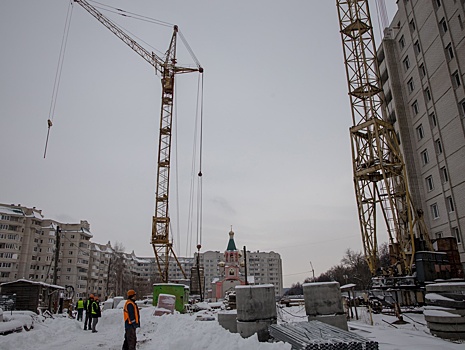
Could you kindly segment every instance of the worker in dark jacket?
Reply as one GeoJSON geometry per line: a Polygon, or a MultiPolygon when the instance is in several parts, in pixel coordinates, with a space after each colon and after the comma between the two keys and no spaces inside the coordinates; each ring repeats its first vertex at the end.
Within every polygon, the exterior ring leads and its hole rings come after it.
{"type": "Polygon", "coordinates": [[[78,321],[82,321],[84,306],[84,302],[81,297],[76,304],[76,309],[78,313],[77,315],[77,319],[78,321]]]}
{"type": "Polygon", "coordinates": [[[101,316],[101,312],[99,304],[99,300],[98,296],[94,296],[94,300],[92,304],[91,303],[91,307],[92,327],[92,333],[94,333],[99,332],[96,330],[96,326],[98,322],[98,318],[102,317],[101,316]]]}
{"type": "Polygon", "coordinates": [[[92,319],[91,314],[91,306],[94,298],[94,294],[90,294],[84,305],[86,312],[84,324],[84,330],[91,330],[92,319]]]}
{"type": "Polygon", "coordinates": [[[140,317],[138,308],[135,302],[136,294],[135,290],[129,290],[127,293],[127,300],[124,306],[123,312],[125,325],[125,337],[122,350],[136,350],[137,337],[136,336],[136,328],[140,328],[140,317]]]}

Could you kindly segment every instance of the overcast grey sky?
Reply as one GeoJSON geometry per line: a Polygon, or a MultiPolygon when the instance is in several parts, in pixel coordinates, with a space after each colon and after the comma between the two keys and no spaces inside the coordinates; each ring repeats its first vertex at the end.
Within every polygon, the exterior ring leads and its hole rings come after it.
{"type": "MultiPolygon", "coordinates": [[[[100,0],[106,4],[170,23],[177,24],[204,68],[203,161],[203,213],[202,250],[225,250],[231,224],[235,233],[236,246],[254,251],[275,251],[282,255],[285,287],[310,275],[310,260],[317,276],[339,262],[347,248],[361,252],[362,246],[353,187],[349,131],[351,117],[335,1],[276,0],[236,1],[148,1],[100,0]]],[[[19,204],[42,209],[45,217],[64,222],[89,221],[95,242],[121,242],[130,253],[133,249],[138,256],[154,256],[150,241],[155,202],[156,168],[161,89],[159,77],[154,75],[152,67],[78,5],[74,6],[46,160],[43,156],[52,92],[69,1],[63,0],[1,0],[0,5],[0,117],[0,203],[19,204]]],[[[178,256],[192,255],[197,242],[194,234],[191,244],[187,238],[188,209],[198,75],[179,75],[177,82],[177,128],[179,195],[170,201],[170,216],[175,226],[173,235],[178,256]]],[[[105,14],[161,52],[167,49],[172,32],[171,28],[105,14]]],[[[193,64],[179,40],[179,63],[193,64]]],[[[391,19],[396,7],[394,0],[386,2],[391,19]]],[[[374,0],[371,4],[373,21],[378,23],[374,0]]]]}

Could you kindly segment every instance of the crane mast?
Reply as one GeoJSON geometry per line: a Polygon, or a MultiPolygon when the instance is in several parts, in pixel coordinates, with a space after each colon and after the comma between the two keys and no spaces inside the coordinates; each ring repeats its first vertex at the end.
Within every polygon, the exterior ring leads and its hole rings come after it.
{"type": "Polygon", "coordinates": [[[406,170],[396,133],[392,124],[382,118],[381,113],[385,100],[380,77],[368,0],[336,0],[337,4],[347,81],[352,112],[353,125],[350,129],[353,167],[353,177],[364,251],[371,273],[375,274],[378,266],[377,221],[377,207],[381,208],[381,214],[386,224],[391,250],[391,258],[395,259],[400,273],[407,274],[411,272],[415,251],[415,238],[425,239],[431,248],[428,234],[424,227],[421,212],[415,211],[409,192],[406,170]]]}
{"type": "Polygon", "coordinates": [[[170,256],[173,256],[185,279],[186,275],[173,249],[173,245],[169,233],[170,220],[169,213],[169,190],[172,126],[175,74],[195,72],[203,73],[203,68],[199,66],[195,68],[180,67],[176,65],[176,46],[178,27],[175,25],[169,47],[163,59],[145,49],[114,23],[85,0],[74,0],[102,24],[119,38],[154,68],[156,73],[161,75],[162,91],[158,146],[157,181],[155,199],[155,212],[152,222],[152,228],[151,243],[153,247],[159,273],[163,282],[168,282],[168,276],[170,256]]]}

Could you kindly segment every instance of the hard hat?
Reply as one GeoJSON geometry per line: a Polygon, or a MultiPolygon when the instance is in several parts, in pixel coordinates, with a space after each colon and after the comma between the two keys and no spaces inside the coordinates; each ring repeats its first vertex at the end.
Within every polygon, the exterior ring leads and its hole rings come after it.
{"type": "Polygon", "coordinates": [[[132,290],[128,290],[127,295],[128,299],[129,298],[133,296],[137,294],[136,293],[135,291],[131,289],[132,290]]]}

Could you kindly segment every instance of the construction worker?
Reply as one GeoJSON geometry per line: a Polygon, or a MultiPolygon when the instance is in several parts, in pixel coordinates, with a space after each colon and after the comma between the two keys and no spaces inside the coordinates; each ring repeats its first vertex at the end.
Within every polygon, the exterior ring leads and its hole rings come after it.
{"type": "Polygon", "coordinates": [[[94,298],[94,294],[90,294],[84,305],[86,312],[86,314],[84,324],[84,330],[91,330],[92,317],[91,316],[91,306],[94,298]]]}
{"type": "Polygon", "coordinates": [[[125,336],[123,345],[122,350],[136,350],[137,337],[136,336],[136,328],[140,327],[140,317],[138,308],[135,302],[136,294],[135,290],[129,290],[127,293],[127,300],[124,306],[123,312],[125,325],[125,336]]]}
{"type": "Polygon", "coordinates": [[[92,333],[94,333],[99,332],[96,330],[96,326],[98,322],[98,318],[102,317],[101,316],[101,312],[99,304],[99,300],[98,296],[94,296],[94,300],[91,305],[91,309],[92,325],[92,333]]]}
{"type": "Polygon", "coordinates": [[[78,321],[82,321],[84,306],[84,302],[81,296],[76,304],[76,309],[78,313],[77,315],[77,319],[78,321]]]}

